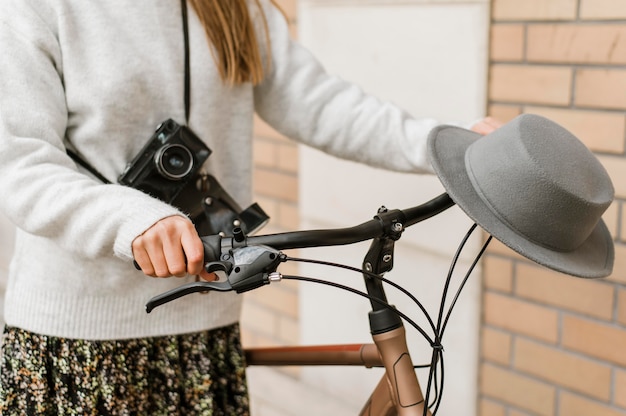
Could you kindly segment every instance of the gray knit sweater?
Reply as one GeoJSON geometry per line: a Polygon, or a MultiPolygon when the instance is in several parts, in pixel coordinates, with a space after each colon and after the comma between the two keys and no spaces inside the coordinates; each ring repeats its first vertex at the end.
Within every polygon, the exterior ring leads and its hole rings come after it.
{"type": "MultiPolygon", "coordinates": [[[[161,218],[182,214],[170,206],[133,189],[115,184],[104,185],[79,168],[66,154],[65,147],[70,145],[114,184],[126,165],[146,143],[157,125],[169,117],[184,124],[183,85],[183,35],[179,0],[4,0],[0,18],[0,208],[18,228],[5,303],[5,322],[41,334],[86,339],[121,339],[198,331],[236,322],[239,316],[241,297],[233,294],[190,295],[146,314],[143,307],[149,298],[186,282],[185,278],[153,279],[132,268],[131,241],[161,218]]],[[[266,0],[263,2],[270,29],[272,63],[266,79],[260,86],[226,87],[220,80],[203,30],[193,11],[189,12],[192,95],[189,127],[214,151],[205,166],[244,207],[250,203],[252,122],[254,112],[287,136],[337,156],[395,170],[421,172],[430,170],[425,151],[426,136],[435,122],[414,119],[392,105],[378,101],[356,87],[326,73],[306,50],[290,39],[284,17],[266,0]]],[[[251,6],[261,40],[263,27],[257,10],[251,6]]],[[[267,45],[262,46],[267,58],[267,45]]]]}

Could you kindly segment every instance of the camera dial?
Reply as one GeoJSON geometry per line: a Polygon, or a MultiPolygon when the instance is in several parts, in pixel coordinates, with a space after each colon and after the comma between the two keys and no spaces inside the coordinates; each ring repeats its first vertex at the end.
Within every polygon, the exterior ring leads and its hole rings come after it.
{"type": "Polygon", "coordinates": [[[179,144],[170,144],[162,147],[154,154],[154,161],[158,171],[161,175],[167,179],[174,180],[179,180],[187,176],[192,170],[194,163],[193,155],[187,147],[179,144]]]}

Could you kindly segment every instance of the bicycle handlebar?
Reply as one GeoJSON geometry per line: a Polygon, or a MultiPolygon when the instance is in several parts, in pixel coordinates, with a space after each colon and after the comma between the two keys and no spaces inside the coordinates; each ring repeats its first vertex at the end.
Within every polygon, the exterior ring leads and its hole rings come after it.
{"type": "Polygon", "coordinates": [[[445,193],[423,204],[404,210],[388,210],[382,207],[374,218],[354,227],[333,229],[297,231],[248,237],[239,229],[235,229],[232,236],[226,237],[219,235],[201,237],[204,247],[205,267],[208,272],[224,271],[227,275],[229,281],[215,282],[195,282],[184,285],[152,298],[146,305],[147,313],[158,306],[190,293],[212,290],[223,291],[234,290],[239,293],[254,289],[268,283],[270,279],[269,274],[275,271],[278,265],[285,257],[278,250],[331,246],[346,245],[385,236],[395,240],[399,239],[406,228],[436,215],[453,206],[455,202],[445,193]]]}
{"type": "Polygon", "coordinates": [[[217,254],[229,249],[249,245],[263,245],[279,250],[344,245],[351,244],[382,236],[388,233],[400,233],[408,227],[438,214],[454,205],[449,195],[445,193],[421,205],[403,210],[386,211],[383,207],[373,219],[353,227],[334,229],[297,231],[248,237],[241,241],[237,242],[237,236],[229,237],[211,236],[203,238],[205,246],[205,261],[213,261],[218,259],[217,254]],[[400,229],[393,230],[394,224],[399,224],[400,229]],[[219,249],[217,244],[218,240],[220,242],[219,249]]]}

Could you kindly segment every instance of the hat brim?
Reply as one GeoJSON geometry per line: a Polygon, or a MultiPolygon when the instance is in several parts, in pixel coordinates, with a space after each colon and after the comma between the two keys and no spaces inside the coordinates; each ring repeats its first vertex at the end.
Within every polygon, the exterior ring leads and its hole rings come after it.
{"type": "Polygon", "coordinates": [[[466,129],[453,126],[439,126],[431,131],[428,141],[428,150],[432,166],[452,200],[473,220],[487,232],[507,246],[523,256],[551,269],[574,276],[586,278],[607,277],[613,269],[614,253],[612,238],[605,223],[601,220],[583,244],[574,250],[566,252],[556,251],[537,244],[511,229],[494,215],[475,190],[465,168],[465,152],[470,145],[484,136],[466,129]]]}

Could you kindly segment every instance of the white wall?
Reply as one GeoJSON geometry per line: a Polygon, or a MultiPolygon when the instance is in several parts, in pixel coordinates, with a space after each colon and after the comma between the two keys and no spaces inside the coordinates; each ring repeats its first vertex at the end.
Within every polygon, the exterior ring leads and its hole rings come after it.
{"type": "MultiPolygon", "coordinates": [[[[361,85],[366,91],[397,104],[416,116],[434,117],[443,121],[471,121],[483,116],[486,86],[488,1],[395,1],[301,0],[299,14],[300,40],[311,49],[330,71],[361,85]]],[[[422,203],[444,191],[435,177],[389,173],[339,160],[304,147],[301,151],[300,177],[302,228],[322,228],[353,225],[370,219],[380,205],[401,209],[422,203]]],[[[435,316],[445,277],[452,255],[471,223],[456,207],[437,217],[407,230],[397,247],[395,268],[388,276],[409,289],[423,301],[431,314],[435,316]]],[[[471,415],[475,412],[479,318],[479,274],[475,272],[474,278],[462,297],[443,342],[445,348],[446,380],[444,402],[439,415],[471,415]]],[[[301,338],[304,344],[370,342],[367,315],[369,308],[367,300],[334,289],[302,284],[300,291],[301,338]]],[[[358,410],[381,374],[374,370],[335,368],[305,369],[302,377],[307,384],[320,387],[332,395],[342,397],[354,411],[358,410]]],[[[303,253],[310,257],[319,258],[329,256],[359,267],[368,244],[349,247],[333,252],[327,249],[303,253]]],[[[428,361],[431,351],[415,331],[408,330],[414,362],[418,364],[428,361]]],[[[387,293],[394,304],[412,316],[418,316],[417,309],[391,289],[387,293]]],[[[362,289],[360,275],[332,272],[332,277],[362,289]]],[[[304,275],[324,276],[323,268],[307,267],[302,269],[304,275]]],[[[479,244],[478,237],[472,240],[469,254],[475,255],[479,244]]],[[[468,254],[460,266],[460,270],[467,270],[468,254]]]]}

